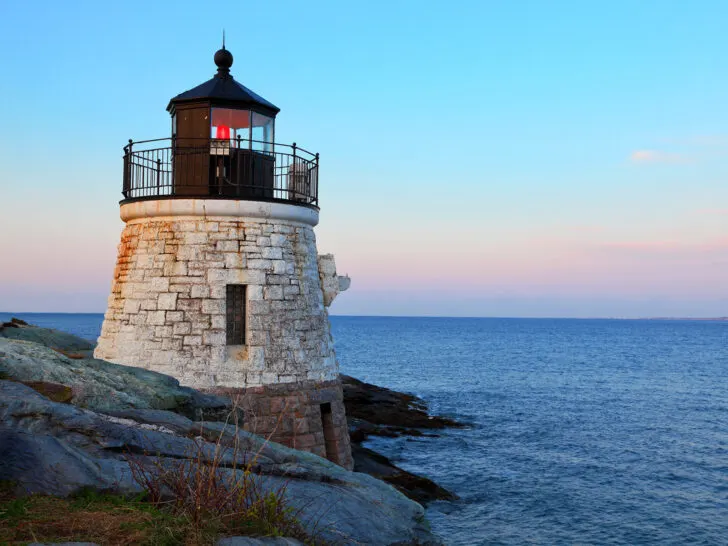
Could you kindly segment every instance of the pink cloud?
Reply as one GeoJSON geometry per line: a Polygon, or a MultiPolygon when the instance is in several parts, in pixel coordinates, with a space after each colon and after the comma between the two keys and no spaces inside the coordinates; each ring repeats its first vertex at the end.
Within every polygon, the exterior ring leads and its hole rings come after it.
{"type": "Polygon", "coordinates": [[[654,150],[636,150],[630,154],[630,160],[634,163],[684,163],[690,161],[688,157],[681,154],[671,153],[654,150]]]}
{"type": "Polygon", "coordinates": [[[670,240],[652,241],[626,241],[606,242],[597,247],[604,250],[635,252],[646,254],[665,254],[669,253],[676,254],[704,254],[728,250],[728,238],[720,238],[710,241],[695,243],[670,240]]]}
{"type": "Polygon", "coordinates": [[[682,247],[680,242],[666,240],[668,241],[628,241],[606,242],[601,245],[603,248],[614,249],[655,251],[666,250],[674,250],[682,247]]]}
{"type": "Polygon", "coordinates": [[[707,208],[705,209],[699,209],[695,211],[696,214],[703,215],[728,215],[728,209],[707,208]]]}

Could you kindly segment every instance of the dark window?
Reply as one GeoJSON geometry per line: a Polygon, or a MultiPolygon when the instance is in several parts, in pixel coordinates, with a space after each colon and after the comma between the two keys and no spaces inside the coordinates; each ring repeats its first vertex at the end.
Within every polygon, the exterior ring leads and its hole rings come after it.
{"type": "Polygon", "coordinates": [[[226,338],[227,345],[245,345],[245,338],[246,296],[246,285],[227,285],[226,296],[226,323],[227,327],[226,338]]]}

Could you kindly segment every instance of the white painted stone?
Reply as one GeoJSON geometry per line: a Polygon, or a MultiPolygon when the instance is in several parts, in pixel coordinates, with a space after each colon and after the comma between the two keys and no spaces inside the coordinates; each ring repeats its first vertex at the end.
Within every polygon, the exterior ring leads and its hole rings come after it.
{"type": "MultiPolygon", "coordinates": [[[[265,247],[261,249],[262,258],[266,259],[277,260],[282,260],[282,249],[279,247],[265,247]]],[[[269,241],[271,239],[266,239],[269,241]]]]}
{"type": "MultiPolygon", "coordinates": [[[[139,312],[141,303],[141,300],[125,299],[123,307],[123,314],[135,314],[139,312]]],[[[112,297],[116,297],[113,294],[112,297]]]]}
{"type": "Polygon", "coordinates": [[[198,346],[202,344],[202,340],[201,336],[197,335],[187,335],[189,336],[184,336],[183,341],[183,345],[198,346]]]}
{"type": "Polygon", "coordinates": [[[179,294],[172,292],[168,292],[166,293],[160,293],[158,299],[157,305],[158,309],[163,310],[174,310],[176,307],[176,301],[179,294]]]}
{"type": "Polygon", "coordinates": [[[224,252],[233,252],[237,253],[239,249],[239,242],[236,240],[221,240],[216,242],[216,250],[224,252]]]}
{"type": "Polygon", "coordinates": [[[146,314],[146,323],[152,325],[165,325],[165,311],[153,311],[146,314]]]}
{"type": "Polygon", "coordinates": [[[260,259],[250,259],[247,263],[249,269],[258,270],[272,270],[272,263],[270,260],[260,259]]]}
{"type": "Polygon", "coordinates": [[[221,299],[206,299],[202,301],[202,313],[212,315],[225,314],[225,301],[221,299]]]}
{"type": "Polygon", "coordinates": [[[192,245],[201,245],[206,244],[208,240],[207,233],[203,232],[202,233],[198,232],[189,232],[184,234],[184,238],[183,239],[185,244],[192,245]]]}
{"type": "Polygon", "coordinates": [[[224,253],[224,264],[226,268],[243,268],[243,255],[239,253],[235,252],[236,253],[224,253]]]}
{"type": "Polygon", "coordinates": [[[168,291],[169,287],[169,278],[159,276],[161,277],[152,278],[151,286],[151,290],[155,292],[164,292],[168,291]]]}
{"type": "Polygon", "coordinates": [[[211,316],[211,327],[217,329],[224,329],[226,326],[226,319],[224,315],[214,315],[216,316],[211,316]]]}
{"type": "Polygon", "coordinates": [[[263,299],[263,286],[257,285],[247,285],[247,297],[249,302],[255,301],[263,299]]]}
{"type": "Polygon", "coordinates": [[[283,299],[283,292],[282,287],[278,285],[269,286],[264,289],[264,299],[269,300],[279,300],[283,299]]]}
{"type": "MultiPolygon", "coordinates": [[[[128,223],[135,220],[145,220],[151,218],[167,218],[171,219],[179,217],[191,219],[195,217],[210,218],[215,217],[221,221],[233,219],[237,221],[241,219],[252,220],[270,220],[278,224],[280,233],[289,233],[290,227],[283,224],[287,222],[301,223],[312,227],[318,224],[319,215],[317,209],[282,203],[266,203],[262,202],[208,199],[161,199],[128,203],[121,206],[120,212],[121,220],[128,223]]],[[[183,224],[195,226],[195,222],[179,222],[175,231],[183,231],[183,224]]]]}
{"type": "Polygon", "coordinates": [[[210,288],[208,285],[204,285],[196,284],[191,287],[191,292],[190,296],[193,298],[206,298],[210,297],[210,288]]]}
{"type": "Polygon", "coordinates": [[[203,332],[203,344],[209,346],[224,347],[226,343],[226,333],[223,331],[210,330],[203,332]]]}
{"type": "Polygon", "coordinates": [[[338,276],[338,285],[339,283],[338,289],[339,293],[345,291],[349,289],[351,285],[351,278],[347,275],[345,276],[338,276]]]}
{"type": "Polygon", "coordinates": [[[187,322],[179,322],[173,325],[173,335],[183,335],[191,333],[191,323],[187,322]]]}
{"type": "Polygon", "coordinates": [[[337,276],[334,256],[331,254],[319,255],[318,270],[321,281],[323,300],[323,305],[328,308],[339,293],[349,289],[352,280],[347,276],[337,276]]]}
{"type": "MultiPolygon", "coordinates": [[[[318,258],[310,213],[300,215],[296,210],[304,207],[288,206],[286,214],[296,219],[223,214],[212,218],[203,214],[183,215],[184,203],[171,204],[159,200],[159,210],[150,212],[151,202],[141,202],[123,206],[122,216],[127,216],[111,296],[95,354],[100,358],[173,374],[183,384],[195,387],[225,386],[238,388],[312,379],[323,381],[339,377],[325,305],[342,289],[332,256],[318,258]],[[243,284],[247,286],[247,322],[246,345],[231,347],[226,345],[226,284],[243,284]]],[[[176,202],[205,200],[168,200],[176,202]]]]}

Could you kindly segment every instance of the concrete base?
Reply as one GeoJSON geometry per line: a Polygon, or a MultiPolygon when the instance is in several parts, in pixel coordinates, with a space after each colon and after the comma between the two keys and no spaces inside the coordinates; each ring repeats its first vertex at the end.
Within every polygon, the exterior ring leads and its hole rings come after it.
{"type": "Polygon", "coordinates": [[[319,213],[317,209],[283,203],[224,199],[158,199],[156,200],[145,200],[122,204],[120,208],[120,217],[125,222],[139,219],[160,218],[194,217],[199,218],[217,217],[238,219],[243,218],[265,220],[280,220],[300,223],[316,227],[319,221],[319,213]]]}

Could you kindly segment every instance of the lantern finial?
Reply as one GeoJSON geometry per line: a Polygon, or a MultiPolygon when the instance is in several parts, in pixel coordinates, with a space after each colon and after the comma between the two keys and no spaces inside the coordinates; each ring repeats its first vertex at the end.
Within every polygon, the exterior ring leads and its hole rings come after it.
{"type": "Polygon", "coordinates": [[[233,56],[225,47],[225,35],[223,29],[223,43],[222,48],[215,53],[214,57],[214,61],[218,68],[218,75],[222,77],[228,77],[230,70],[229,70],[233,63],[233,56]]]}

